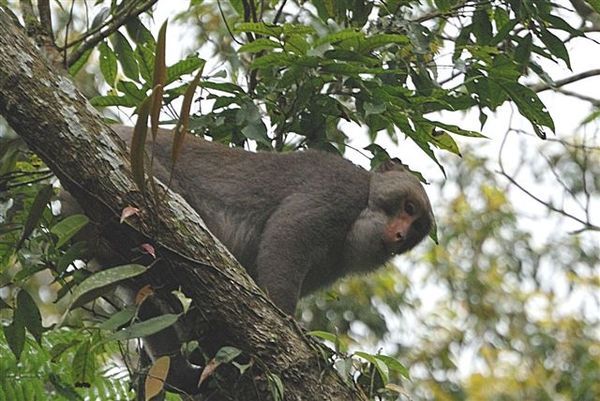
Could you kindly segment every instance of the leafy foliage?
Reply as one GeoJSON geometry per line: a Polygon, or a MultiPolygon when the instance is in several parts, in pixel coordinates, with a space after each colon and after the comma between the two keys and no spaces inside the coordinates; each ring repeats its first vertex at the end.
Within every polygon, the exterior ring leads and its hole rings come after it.
{"type": "MultiPolygon", "coordinates": [[[[196,30],[199,52],[166,66],[163,49],[179,45],[173,40],[151,35],[147,18],[132,17],[86,50],[87,40],[108,27],[129,5],[124,1],[97,1],[89,11],[59,9],[55,37],[66,38],[65,52],[76,55],[68,69],[87,88],[92,104],[114,119],[114,110],[137,113],[166,123],[185,122],[181,127],[233,146],[255,144],[258,149],[280,151],[312,147],[343,154],[351,138],[343,123],[352,123],[368,132],[373,165],[389,158],[388,151],[374,141],[383,138],[414,143],[443,170],[449,166],[457,172],[448,178],[458,190],[443,198],[439,247],[428,244],[424,260],[414,261],[415,271],[388,269],[367,279],[350,279],[304,302],[301,315],[314,334],[332,343],[339,355],[331,359],[345,378],[359,383],[371,397],[393,400],[408,389],[417,399],[599,399],[596,320],[583,313],[555,314],[563,300],[542,272],[563,278],[570,294],[597,288],[598,247],[575,237],[561,237],[534,247],[531,233],[521,227],[505,192],[485,162],[460,149],[458,138],[483,138],[482,133],[446,122],[445,115],[477,109],[482,131],[490,114],[511,101],[541,139],[556,128],[552,117],[528,81],[554,85],[545,68],[549,62],[572,68],[567,40],[585,36],[562,6],[545,0],[512,1],[400,0],[377,2],[359,0],[266,2],[232,0],[228,2],[193,1],[174,20],[196,30]],[[433,294],[434,310],[421,315],[422,292],[433,294]],[[392,348],[390,352],[377,352],[353,351],[358,337],[365,346],[392,348]],[[437,150],[467,157],[458,167],[437,150]],[[398,360],[415,370],[414,385],[406,381],[408,372],[398,360]],[[86,28],[73,40],[73,20],[86,28]],[[477,355],[468,364],[462,359],[468,351],[477,355]],[[196,86],[201,96],[192,103],[196,86]],[[94,71],[103,82],[91,80],[94,71]]],[[[98,297],[121,280],[143,272],[139,265],[122,266],[108,274],[93,274],[81,263],[90,244],[72,241],[87,222],[85,216],[56,217],[53,187],[48,171],[15,140],[5,140],[0,150],[0,267],[2,336],[0,340],[0,397],[17,400],[54,399],[130,399],[131,391],[117,375],[115,361],[128,356],[116,346],[124,341],[153,333],[176,322],[178,315],[165,315],[139,323],[134,307],[119,311],[101,306],[98,297]],[[71,329],[52,329],[48,323],[66,318],[71,329]],[[79,306],[96,299],[92,309],[67,312],[69,305],[79,306]],[[42,299],[43,289],[59,300],[42,299]]],[[[583,169],[582,157],[563,151],[549,161],[565,170],[564,180],[579,194],[594,190],[571,169],[583,169]]],[[[286,392],[278,372],[269,372],[268,383],[273,399],[283,399],[286,392]]],[[[144,147],[140,146],[135,160],[140,189],[144,181],[144,147]]],[[[232,362],[238,354],[231,351],[215,364],[232,362]]],[[[598,1],[586,1],[592,12],[600,12],[598,1]]],[[[173,148],[184,146],[179,136],[173,148]]]]}
{"type": "MultiPolygon", "coordinates": [[[[484,400],[505,399],[509,400],[558,398],[592,400],[599,397],[600,389],[593,378],[599,375],[597,327],[599,323],[594,311],[598,306],[593,294],[599,292],[600,284],[596,278],[600,261],[600,248],[594,238],[576,237],[557,231],[544,243],[535,245],[530,231],[521,227],[506,192],[484,160],[469,157],[453,170],[457,172],[449,182],[439,184],[445,208],[439,208],[440,245],[427,243],[424,257],[400,261],[398,269],[392,269],[364,278],[351,278],[338,283],[335,287],[304,301],[303,315],[307,326],[335,332],[345,347],[364,347],[371,342],[375,348],[381,347],[415,370],[411,382],[403,383],[417,399],[463,400],[466,395],[484,400]]],[[[580,161],[561,153],[560,162],[573,167],[580,161]]],[[[401,376],[396,374],[395,381],[402,382],[401,376]]]]}

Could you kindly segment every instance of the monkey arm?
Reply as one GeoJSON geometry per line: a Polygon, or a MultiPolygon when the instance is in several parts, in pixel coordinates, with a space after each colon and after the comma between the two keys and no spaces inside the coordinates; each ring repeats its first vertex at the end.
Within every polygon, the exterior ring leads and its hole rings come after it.
{"type": "Polygon", "coordinates": [[[310,269],[324,259],[327,252],[323,236],[327,235],[319,211],[322,207],[322,201],[315,197],[310,198],[305,194],[292,194],[284,201],[270,217],[262,234],[256,262],[256,282],[267,294],[272,301],[288,314],[294,314],[296,304],[301,295],[301,291],[304,280],[310,269]]]}

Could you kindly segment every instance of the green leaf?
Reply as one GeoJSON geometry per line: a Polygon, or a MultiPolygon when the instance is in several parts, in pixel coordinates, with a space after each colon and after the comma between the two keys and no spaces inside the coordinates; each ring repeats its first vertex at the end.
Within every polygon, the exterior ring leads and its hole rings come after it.
{"type": "Polygon", "coordinates": [[[147,44],[143,45],[145,44],[136,46],[135,54],[138,64],[141,75],[145,83],[145,87],[149,88],[153,78],[154,54],[153,50],[150,49],[147,44]]]}
{"type": "Polygon", "coordinates": [[[49,352],[52,362],[56,362],[61,355],[68,350],[73,347],[79,344],[82,339],[70,340],[72,341],[60,342],[53,345],[49,352]]]}
{"type": "Polygon", "coordinates": [[[551,53],[564,61],[569,69],[571,69],[570,60],[569,56],[568,51],[565,46],[563,41],[545,28],[540,28],[539,37],[546,46],[551,53]]]}
{"type": "Polygon", "coordinates": [[[48,379],[51,384],[53,389],[60,395],[65,398],[69,401],[83,401],[84,399],[69,382],[64,381],[61,376],[53,373],[48,374],[48,379]]]}
{"type": "Polygon", "coordinates": [[[508,35],[520,20],[515,19],[507,22],[494,37],[493,40],[490,41],[490,45],[495,46],[502,42],[503,41],[508,37],[508,35]]]}
{"type": "Polygon", "coordinates": [[[214,358],[216,362],[220,363],[229,363],[242,353],[240,349],[230,346],[224,346],[218,350],[214,358]]]}
{"type": "Polygon", "coordinates": [[[94,49],[92,48],[84,52],[79,59],[78,59],[69,67],[68,71],[71,76],[75,76],[87,62],[94,49]]]}
{"type": "Polygon", "coordinates": [[[312,26],[308,25],[300,24],[285,23],[282,27],[283,28],[283,32],[286,36],[291,35],[299,35],[303,36],[315,34],[315,30],[312,26]]]}
{"type": "Polygon", "coordinates": [[[469,26],[463,27],[456,39],[454,46],[454,50],[452,58],[453,62],[455,62],[460,59],[463,51],[465,50],[466,46],[469,42],[472,31],[472,25],[467,25],[469,26]]]}
{"type": "Polygon", "coordinates": [[[335,343],[338,341],[337,335],[336,334],[324,331],[311,331],[306,334],[316,337],[335,343]]]}
{"type": "Polygon", "coordinates": [[[379,114],[383,113],[386,109],[386,105],[385,103],[375,104],[368,102],[364,102],[363,106],[365,113],[365,117],[372,115],[379,114]]]}
{"type": "Polygon", "coordinates": [[[211,97],[215,99],[215,101],[213,105],[213,111],[222,108],[226,107],[232,104],[238,103],[239,99],[237,97],[227,96],[219,96],[217,97],[211,97]]]}
{"type": "Polygon", "coordinates": [[[356,352],[354,355],[364,359],[373,364],[377,370],[380,377],[384,385],[389,382],[389,368],[385,362],[377,358],[377,356],[363,352],[356,352]]]}
{"type": "Polygon", "coordinates": [[[409,370],[401,363],[395,358],[389,356],[383,355],[375,355],[376,359],[380,360],[386,364],[390,370],[396,371],[409,380],[410,378],[409,370]]]}
{"type": "Polygon", "coordinates": [[[63,245],[77,233],[81,229],[90,221],[87,216],[79,214],[73,215],[67,217],[56,224],[49,231],[58,237],[56,244],[56,247],[59,248],[63,245]]]}
{"type": "Polygon", "coordinates": [[[430,138],[429,142],[434,144],[438,147],[445,150],[449,151],[455,154],[460,156],[460,151],[457,144],[451,136],[447,133],[443,131],[435,130],[430,133],[430,138]]]}
{"type": "Polygon", "coordinates": [[[522,115],[531,121],[533,125],[542,125],[547,127],[554,131],[555,127],[551,116],[544,105],[535,93],[531,89],[516,82],[499,80],[498,79],[497,83],[510,97],[512,101],[516,104],[519,111],[522,115]]]}
{"type": "Polygon", "coordinates": [[[139,16],[134,18],[129,18],[126,23],[126,29],[128,34],[132,39],[138,48],[141,45],[148,45],[152,48],[155,48],[156,42],[151,32],[140,21],[139,16]]]}
{"type": "Polygon", "coordinates": [[[86,303],[100,295],[108,287],[110,287],[124,280],[140,275],[146,271],[146,267],[138,264],[128,264],[100,271],[88,277],[73,289],[71,303],[68,309],[71,310],[86,303]]]}
{"type": "Polygon", "coordinates": [[[229,3],[239,16],[244,16],[244,10],[243,1],[241,0],[230,0],[229,3]]]}
{"type": "Polygon", "coordinates": [[[286,51],[295,53],[301,55],[305,55],[310,48],[309,44],[306,39],[306,38],[300,35],[291,35],[286,38],[285,47],[286,51]]]}
{"type": "Polygon", "coordinates": [[[116,55],[125,75],[129,78],[136,82],[139,82],[139,70],[136,58],[133,50],[126,37],[117,30],[111,37],[111,39],[116,55]]]}
{"type": "Polygon", "coordinates": [[[278,53],[269,53],[263,56],[256,58],[252,63],[252,67],[258,69],[270,67],[280,67],[289,66],[295,58],[287,53],[280,52],[278,53]]]}
{"type": "Polygon", "coordinates": [[[8,342],[9,347],[17,360],[19,360],[24,347],[25,341],[25,327],[21,317],[17,310],[14,315],[12,323],[3,327],[3,331],[7,344],[8,342]]]}
{"type": "Polygon", "coordinates": [[[359,65],[353,63],[339,62],[329,63],[322,66],[322,70],[326,72],[334,74],[347,75],[351,76],[365,73],[379,74],[388,73],[390,72],[381,68],[370,68],[359,65]]]}
{"type": "Polygon", "coordinates": [[[600,14],[600,0],[585,0],[596,12],[600,14]]]}
{"type": "Polygon", "coordinates": [[[282,47],[279,43],[267,38],[259,38],[254,41],[247,43],[243,45],[239,48],[238,52],[242,53],[245,52],[254,53],[269,49],[280,48],[282,47]]]}
{"type": "Polygon", "coordinates": [[[478,40],[478,44],[485,45],[490,44],[492,37],[492,27],[486,8],[482,7],[477,9],[474,14],[473,19],[473,33],[478,40]]]}
{"type": "Polygon", "coordinates": [[[136,314],[137,308],[135,305],[130,305],[125,308],[112,315],[110,318],[98,326],[100,329],[113,331],[126,324],[131,321],[136,314]]]}
{"type": "Polygon", "coordinates": [[[244,93],[243,89],[239,86],[235,84],[227,82],[218,82],[206,81],[202,83],[202,87],[205,88],[212,89],[228,93],[236,94],[240,94],[244,93]]]}
{"type": "Polygon", "coordinates": [[[574,36],[584,36],[584,33],[578,29],[574,28],[563,19],[557,16],[549,14],[544,16],[544,20],[551,24],[551,28],[560,29],[564,31],[569,33],[574,36]]]}
{"type": "Polygon", "coordinates": [[[582,120],[581,125],[589,124],[590,123],[598,119],[600,119],[600,110],[597,110],[592,112],[582,120]]]}
{"type": "Polygon", "coordinates": [[[179,316],[175,314],[166,314],[164,315],[158,316],[132,325],[111,335],[107,340],[121,341],[136,338],[143,338],[161,331],[177,322],[179,316]]]}
{"type": "Polygon", "coordinates": [[[357,62],[362,64],[366,66],[376,66],[381,64],[380,60],[374,57],[368,57],[360,54],[355,51],[337,48],[329,50],[324,53],[324,57],[331,59],[345,61],[357,62]]]}
{"type": "Polygon", "coordinates": [[[455,125],[443,123],[437,121],[427,120],[430,123],[438,127],[450,132],[463,136],[481,138],[487,138],[479,132],[475,131],[461,129],[461,128],[455,125]]]}
{"type": "Polygon", "coordinates": [[[349,39],[362,38],[364,37],[364,33],[358,30],[354,29],[346,29],[341,31],[340,31],[329,34],[316,40],[314,44],[314,48],[320,46],[324,44],[330,44],[339,42],[344,41],[349,39]]]}
{"type": "Polygon", "coordinates": [[[431,138],[428,132],[425,131],[422,126],[417,125],[417,130],[413,130],[407,118],[401,109],[393,108],[385,112],[385,114],[400,130],[403,133],[412,139],[438,166],[444,175],[445,177],[445,172],[444,168],[440,163],[430,147],[429,142],[431,138]]]}
{"type": "Polygon", "coordinates": [[[196,56],[192,56],[182,60],[167,68],[167,74],[166,85],[173,82],[178,79],[183,75],[190,74],[194,72],[199,68],[205,65],[205,60],[196,56]]]}
{"type": "Polygon", "coordinates": [[[99,46],[99,52],[100,54],[99,59],[100,69],[105,80],[109,86],[114,87],[116,83],[117,74],[118,68],[117,62],[117,58],[115,54],[106,42],[102,42],[99,46]]]}
{"type": "Polygon", "coordinates": [[[261,143],[269,148],[273,147],[272,146],[271,142],[267,136],[267,130],[265,126],[262,122],[258,122],[252,123],[244,127],[241,131],[244,136],[248,139],[254,140],[261,143]]]}
{"type": "Polygon", "coordinates": [[[146,96],[145,92],[138,88],[136,84],[130,81],[122,81],[117,82],[117,89],[125,94],[127,97],[135,99],[137,103],[139,103],[144,100],[146,96]]]}
{"type": "Polygon", "coordinates": [[[533,34],[529,33],[521,39],[519,44],[515,50],[515,54],[514,58],[517,63],[523,66],[522,71],[526,71],[526,68],[529,62],[531,55],[532,48],[533,42],[532,35],[533,34]]]}
{"type": "Polygon", "coordinates": [[[86,241],[81,241],[76,243],[69,247],[65,253],[58,259],[56,266],[56,271],[59,275],[59,276],[66,272],[67,268],[77,259],[81,259],[86,254],[88,249],[87,247],[88,245],[86,241]]]}
{"type": "Polygon", "coordinates": [[[283,32],[283,28],[278,25],[270,25],[260,22],[243,22],[245,23],[240,23],[235,26],[234,31],[235,33],[239,33],[250,32],[266,36],[279,37],[283,32]]]}
{"type": "Polygon", "coordinates": [[[10,305],[8,305],[1,297],[0,300],[0,312],[3,309],[11,309],[10,305]]]}
{"type": "Polygon", "coordinates": [[[377,34],[366,38],[360,43],[359,50],[364,53],[391,44],[406,44],[411,43],[406,35],[394,34],[377,34]]]}
{"type": "Polygon", "coordinates": [[[78,387],[90,387],[90,383],[94,382],[96,371],[96,360],[95,355],[92,351],[92,340],[89,339],[81,343],[78,347],[73,358],[71,368],[71,372],[75,386],[78,387]]]}
{"type": "Polygon", "coordinates": [[[24,241],[30,236],[34,229],[38,226],[39,222],[42,217],[47,205],[48,204],[53,193],[53,189],[51,185],[45,185],[37,193],[25,222],[19,242],[16,245],[16,249],[20,249],[24,241]]]}
{"type": "Polygon", "coordinates": [[[41,344],[41,339],[43,331],[41,314],[35,302],[29,293],[22,288],[17,295],[17,311],[24,325],[36,340],[37,342],[41,344]]]}
{"type": "Polygon", "coordinates": [[[272,397],[274,401],[279,401],[284,400],[284,387],[283,383],[279,377],[275,374],[269,372],[266,374],[271,392],[272,397]]]}

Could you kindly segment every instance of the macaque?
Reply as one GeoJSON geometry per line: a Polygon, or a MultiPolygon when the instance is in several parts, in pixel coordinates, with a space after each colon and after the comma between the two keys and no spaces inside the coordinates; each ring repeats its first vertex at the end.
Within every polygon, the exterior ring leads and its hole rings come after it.
{"type": "MultiPolygon", "coordinates": [[[[426,193],[416,177],[393,161],[385,163],[375,172],[369,172],[336,155],[312,150],[289,153],[250,152],[225,146],[189,135],[174,168],[172,185],[202,217],[212,233],[221,240],[275,304],[288,314],[293,314],[299,298],[349,273],[372,271],[395,255],[408,251],[420,242],[431,230],[433,219],[431,207],[426,193]]],[[[155,169],[155,176],[165,183],[169,180],[167,167],[172,165],[170,157],[172,137],[169,130],[160,130],[155,148],[155,161],[163,165],[155,169]]],[[[123,139],[129,141],[133,129],[126,127],[113,127],[123,139]]]]}

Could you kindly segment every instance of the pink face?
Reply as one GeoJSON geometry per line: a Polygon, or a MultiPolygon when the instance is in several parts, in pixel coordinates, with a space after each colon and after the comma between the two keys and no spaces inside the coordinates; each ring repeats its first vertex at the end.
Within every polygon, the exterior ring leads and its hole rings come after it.
{"type": "Polygon", "coordinates": [[[421,238],[414,238],[419,236],[420,229],[420,219],[422,214],[418,209],[414,202],[405,199],[397,213],[390,217],[384,229],[383,240],[387,249],[394,254],[403,252],[415,245],[421,238]]]}

